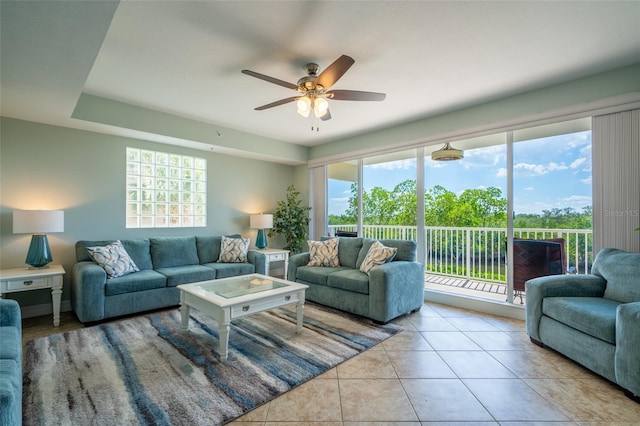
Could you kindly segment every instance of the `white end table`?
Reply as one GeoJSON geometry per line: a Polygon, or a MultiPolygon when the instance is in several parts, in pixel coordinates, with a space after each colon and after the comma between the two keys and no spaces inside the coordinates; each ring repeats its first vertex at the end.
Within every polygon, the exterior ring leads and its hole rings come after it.
{"type": "Polygon", "coordinates": [[[264,254],[266,259],[265,266],[265,275],[270,275],[270,263],[278,261],[284,261],[284,279],[287,280],[287,274],[289,254],[289,250],[277,249],[266,248],[264,249],[255,249],[254,251],[264,254]]]}
{"type": "Polygon", "coordinates": [[[60,265],[49,265],[49,268],[35,269],[29,269],[26,267],[0,270],[0,298],[2,298],[8,293],[26,291],[40,289],[51,288],[53,308],[53,325],[57,327],[60,323],[60,308],[63,283],[62,277],[65,273],[64,268],[60,265]]]}

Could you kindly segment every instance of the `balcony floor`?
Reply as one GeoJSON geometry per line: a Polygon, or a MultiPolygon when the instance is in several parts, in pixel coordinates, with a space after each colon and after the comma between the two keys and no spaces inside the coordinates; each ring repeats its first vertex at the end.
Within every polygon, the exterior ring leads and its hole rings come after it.
{"type": "MultiPolygon", "coordinates": [[[[425,288],[435,290],[464,295],[505,302],[507,297],[506,294],[507,287],[505,285],[467,279],[426,273],[425,276],[425,288]]],[[[521,302],[521,297],[514,297],[514,302],[517,304],[521,302]]]]}

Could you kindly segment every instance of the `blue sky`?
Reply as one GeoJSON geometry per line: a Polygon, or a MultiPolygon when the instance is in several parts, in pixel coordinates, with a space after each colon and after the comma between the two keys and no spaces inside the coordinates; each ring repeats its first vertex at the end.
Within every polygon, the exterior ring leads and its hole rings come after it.
{"type": "MultiPolygon", "coordinates": [[[[514,143],[514,208],[517,213],[540,213],[544,210],[569,207],[581,212],[584,206],[590,206],[592,202],[591,189],[591,131],[576,133],[514,143]]],[[[500,145],[484,148],[465,150],[465,158],[459,161],[445,162],[434,162],[427,158],[425,172],[426,188],[440,185],[458,194],[468,188],[484,188],[492,186],[500,188],[506,197],[506,145],[500,145]]],[[[367,166],[364,171],[364,187],[366,191],[377,185],[391,191],[396,184],[408,179],[416,179],[416,163],[414,158],[367,166]]],[[[329,194],[329,214],[338,214],[344,210],[349,196],[350,183],[330,180],[328,188],[329,194]]]]}

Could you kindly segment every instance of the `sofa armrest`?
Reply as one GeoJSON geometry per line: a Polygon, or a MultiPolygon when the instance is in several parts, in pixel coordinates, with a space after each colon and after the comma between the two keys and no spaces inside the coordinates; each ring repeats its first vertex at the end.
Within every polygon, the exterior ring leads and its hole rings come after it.
{"type": "Polygon", "coordinates": [[[247,254],[247,258],[248,262],[253,264],[255,268],[255,273],[262,274],[264,275],[266,271],[266,256],[262,253],[255,251],[250,250],[247,254]]]}
{"type": "Polygon", "coordinates": [[[71,278],[71,306],[82,323],[91,322],[100,320],[104,318],[105,294],[105,288],[107,277],[105,270],[94,262],[84,261],[75,264],[72,271],[71,278]]]}
{"type": "Polygon", "coordinates": [[[602,277],[595,275],[552,275],[532,279],[525,282],[526,305],[526,323],[527,331],[530,337],[536,340],[540,341],[539,330],[539,325],[542,315],[542,302],[545,297],[602,297],[606,286],[606,281],[602,277]]]}
{"type": "Polygon", "coordinates": [[[396,317],[421,307],[424,302],[424,296],[425,282],[423,265],[417,262],[405,261],[393,261],[388,263],[374,267],[369,273],[369,295],[370,317],[375,320],[384,323],[396,317]]]}
{"type": "Polygon", "coordinates": [[[302,266],[306,266],[310,259],[310,252],[304,252],[300,253],[294,255],[289,258],[289,264],[287,270],[287,280],[295,282],[297,277],[297,268],[302,266]]]}
{"type": "Polygon", "coordinates": [[[638,348],[640,348],[640,302],[632,302],[619,305],[617,309],[616,320],[616,335],[615,368],[616,382],[621,386],[636,396],[640,396],[640,358],[638,355],[638,348]]]}
{"type": "Polygon", "coordinates": [[[18,302],[12,299],[0,299],[0,326],[15,326],[21,334],[22,329],[21,316],[21,311],[18,302]]]}

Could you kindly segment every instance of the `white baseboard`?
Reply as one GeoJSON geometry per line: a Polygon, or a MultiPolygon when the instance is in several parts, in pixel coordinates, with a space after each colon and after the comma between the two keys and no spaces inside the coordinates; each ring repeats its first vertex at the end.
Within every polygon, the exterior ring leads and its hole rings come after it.
{"type": "Polygon", "coordinates": [[[443,304],[490,314],[522,320],[525,320],[526,312],[525,307],[506,303],[455,294],[435,290],[425,289],[425,301],[443,304]]]}
{"type": "MultiPolygon", "coordinates": [[[[51,303],[45,303],[47,304],[34,305],[23,307],[21,307],[21,312],[22,318],[29,318],[48,315],[53,315],[53,307],[51,303]]],[[[61,300],[61,312],[65,312],[72,311],[70,300],[61,300]]]]}

